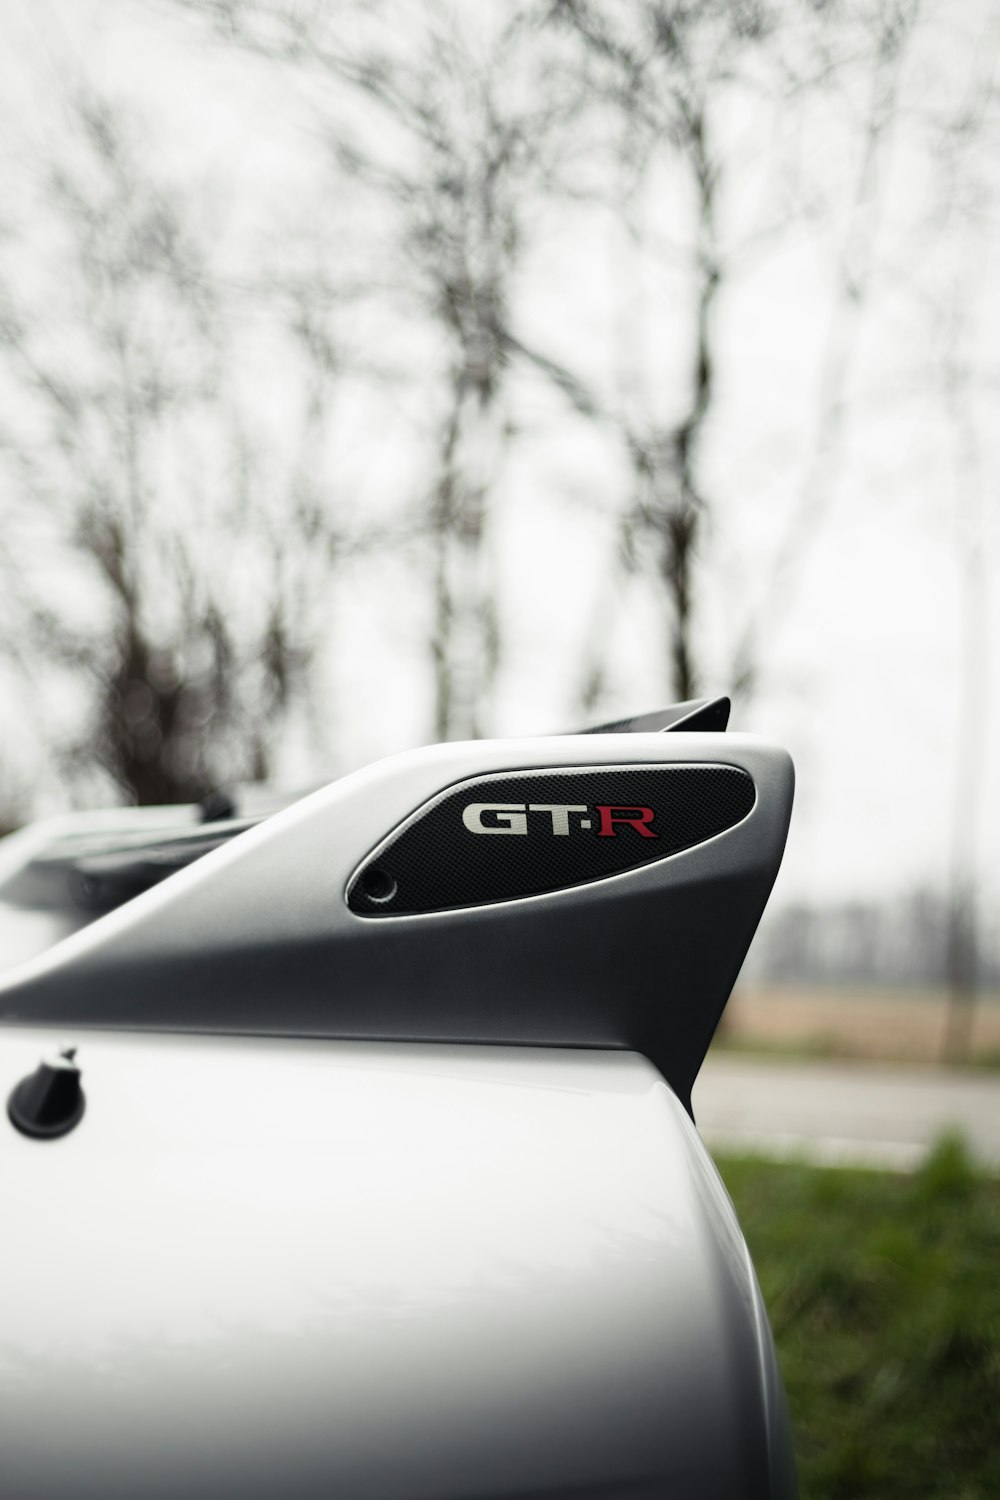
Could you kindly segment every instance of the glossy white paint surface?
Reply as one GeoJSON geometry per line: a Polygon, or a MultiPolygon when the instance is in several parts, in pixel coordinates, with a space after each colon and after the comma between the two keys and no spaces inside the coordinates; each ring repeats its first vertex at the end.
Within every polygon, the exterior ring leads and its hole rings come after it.
{"type": "Polygon", "coordinates": [[[271,1496],[413,1496],[761,1494],[763,1436],[759,1333],[753,1280],[730,1206],[687,1118],[653,1067],[633,1053],[171,1037],[0,1029],[1,1098],[57,1044],[77,1044],[88,1108],[76,1132],[59,1141],[28,1141],[0,1122],[0,1493],[4,1496],[271,1496]]]}

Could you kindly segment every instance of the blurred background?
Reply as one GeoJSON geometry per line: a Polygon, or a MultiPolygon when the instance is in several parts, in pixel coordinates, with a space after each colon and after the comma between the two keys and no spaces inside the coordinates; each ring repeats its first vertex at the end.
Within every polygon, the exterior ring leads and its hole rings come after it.
{"type": "MultiPolygon", "coordinates": [[[[694,1095],[696,1111],[740,1212],[779,1343],[806,1497],[983,1497],[1000,1494],[1000,1179],[1000,718],[999,7],[988,0],[179,0],[0,0],[0,832],[69,809],[201,802],[240,813],[426,741],[576,728],[704,694],[731,694],[734,725],[790,747],[799,777],[788,851],[769,909],[694,1095]]],[[[67,858],[94,885],[72,835],[51,862],[65,906],[67,858]]]]}
{"type": "Polygon", "coordinates": [[[889,1056],[1000,1059],[1000,992],[997,552],[1000,153],[997,78],[1000,14],[985,0],[634,0],[628,7],[558,0],[463,5],[427,0],[3,0],[0,20],[0,826],[71,808],[197,801],[222,786],[308,787],[389,752],[434,739],[556,731],[708,692],[733,694],[733,727],[760,732],[792,749],[800,778],[787,860],[726,1026],[728,1043],[889,1056]]]}

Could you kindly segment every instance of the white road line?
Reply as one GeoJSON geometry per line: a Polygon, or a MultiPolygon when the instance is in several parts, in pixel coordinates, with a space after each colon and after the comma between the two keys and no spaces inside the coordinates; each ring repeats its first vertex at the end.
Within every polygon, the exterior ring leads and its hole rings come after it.
{"type": "Polygon", "coordinates": [[[722,1150],[756,1150],[784,1158],[798,1156],[809,1160],[877,1165],[909,1171],[920,1163],[945,1131],[959,1131],[974,1158],[988,1169],[1000,1172],[1000,1075],[924,1067],[760,1059],[717,1053],[710,1055],[695,1085],[693,1100],[696,1121],[706,1141],[722,1150]]]}
{"type": "Polygon", "coordinates": [[[811,1164],[870,1167],[905,1172],[915,1171],[927,1157],[927,1146],[920,1144],[887,1140],[862,1140],[840,1137],[812,1137],[781,1132],[711,1129],[701,1133],[711,1153],[761,1155],[781,1161],[803,1161],[811,1164]]]}

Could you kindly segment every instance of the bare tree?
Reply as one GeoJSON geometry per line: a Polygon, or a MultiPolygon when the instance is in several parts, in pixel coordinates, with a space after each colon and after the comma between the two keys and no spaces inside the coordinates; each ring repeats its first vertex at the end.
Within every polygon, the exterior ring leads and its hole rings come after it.
{"type": "Polygon", "coordinates": [[[985,492],[969,372],[953,354],[945,369],[944,392],[955,440],[956,509],[960,600],[960,669],[948,900],[947,975],[949,1005],[942,1051],[945,1061],[963,1061],[969,1056],[979,979],[978,858],[986,771],[986,730],[989,712],[990,648],[990,578],[987,557],[985,492]]]}
{"type": "MultiPolygon", "coordinates": [[[[673,308],[678,323],[688,323],[684,396],[660,413],[635,368],[627,371],[611,418],[627,445],[634,487],[621,516],[617,585],[651,566],[666,600],[670,690],[688,698],[703,687],[697,642],[707,540],[719,516],[704,477],[703,450],[712,423],[720,352],[716,311],[728,285],[771,244],[817,214],[816,191],[768,210],[750,233],[736,240],[720,226],[731,185],[747,165],[742,140],[734,147],[724,128],[740,91],[783,117],[784,130],[822,95],[836,96],[859,74],[870,74],[870,96],[859,116],[860,151],[855,198],[837,264],[820,385],[814,455],[757,599],[751,600],[734,634],[732,687],[745,698],[753,691],[763,643],[788,605],[791,580],[829,509],[845,430],[845,394],[872,274],[883,189],[880,174],[887,138],[894,122],[901,66],[917,12],[916,3],[872,7],[862,14],[724,0],[688,5],[649,0],[619,12],[581,0],[557,0],[550,16],[580,39],[592,80],[592,94],[620,143],[613,190],[636,257],[631,280],[638,283],[641,264],[671,256],[686,268],[686,291],[673,308]],[[668,242],[650,225],[648,207],[655,174],[668,166],[681,173],[688,210],[668,242]]],[[[582,698],[591,707],[603,690],[603,637],[586,665],[582,698]]],[[[648,314],[641,308],[632,314],[631,347],[648,314]]],[[[781,144],[768,136],[762,149],[774,157],[781,144]]]]}
{"type": "Polygon", "coordinates": [[[947,423],[954,490],[951,507],[958,592],[958,639],[959,663],[949,867],[947,873],[947,916],[946,975],[948,1007],[942,1046],[943,1061],[962,1062],[970,1056],[980,976],[983,923],[980,865],[984,805],[989,767],[988,743],[991,703],[991,584],[995,565],[991,533],[996,517],[983,463],[980,400],[986,385],[979,368],[980,296],[996,254],[995,187],[983,181],[981,163],[989,158],[996,123],[994,66],[988,53],[978,60],[964,98],[948,117],[931,121],[942,187],[935,232],[951,231],[957,247],[948,295],[936,309],[939,334],[935,350],[935,396],[939,391],[947,423]]]}
{"type": "Polygon", "coordinates": [[[838,91],[860,71],[868,94],[857,117],[854,185],[834,257],[827,336],[820,354],[819,384],[810,455],[797,488],[796,498],[754,604],[749,610],[736,639],[732,660],[732,689],[746,702],[754,693],[767,638],[774,635],[789,612],[796,577],[818,539],[834,502],[848,438],[849,388],[873,287],[879,280],[878,239],[887,199],[886,164],[899,116],[900,92],[909,48],[919,16],[920,0],[901,0],[891,4],[877,3],[858,17],[844,18],[840,55],[822,52],[818,84],[825,91],[838,91]]]}
{"type": "Polygon", "coordinates": [[[573,103],[557,74],[544,75],[543,34],[521,5],[505,9],[499,21],[462,25],[455,8],[430,0],[411,12],[400,30],[382,5],[348,5],[333,10],[264,0],[218,0],[206,9],[227,38],[295,69],[315,85],[312,97],[329,148],[338,193],[347,185],[374,204],[372,236],[379,249],[369,287],[383,299],[400,301],[430,331],[431,365],[408,371],[411,386],[425,387],[436,412],[431,476],[420,486],[417,504],[429,546],[431,613],[429,646],[434,678],[433,733],[439,739],[474,737],[488,727],[501,651],[501,621],[492,542],[493,500],[510,434],[509,366],[528,354],[513,325],[513,288],[525,251],[533,196],[544,192],[570,128],[573,103]]]}
{"type": "MultiPolygon", "coordinates": [[[[665,157],[684,174],[692,208],[692,232],[681,253],[687,264],[689,292],[683,316],[690,326],[686,388],[679,405],[670,413],[659,412],[634,367],[625,371],[614,420],[624,439],[633,476],[633,492],[621,518],[618,566],[624,578],[651,563],[666,599],[670,691],[681,699],[693,697],[702,687],[695,642],[698,620],[696,568],[711,505],[701,473],[700,449],[712,410],[716,367],[715,308],[727,270],[717,219],[725,162],[715,142],[713,121],[745,51],[758,44],[765,28],[761,13],[733,5],[679,6],[652,0],[619,14],[581,0],[562,0],[552,8],[552,20],[576,34],[584,48],[593,91],[619,142],[612,190],[638,261],[649,255],[651,234],[645,219],[651,180],[665,157]]],[[[600,646],[586,669],[582,698],[587,708],[595,706],[604,685],[600,646]]],[[[631,322],[640,329],[645,315],[641,309],[631,322]]]]}
{"type": "Polygon", "coordinates": [[[98,97],[76,97],[67,123],[71,145],[38,170],[39,240],[50,249],[36,263],[27,227],[10,258],[0,306],[0,367],[10,416],[0,442],[9,500],[3,550],[5,639],[34,677],[57,671],[85,689],[87,726],[61,755],[62,772],[82,780],[101,773],[128,798],[143,803],[197,799],[219,781],[267,776],[274,739],[309,670],[331,560],[341,539],[307,459],[323,418],[336,359],[315,326],[301,329],[314,346],[299,458],[282,493],[267,492],[257,471],[256,441],[228,374],[233,360],[225,301],[192,206],[149,172],[138,127],[98,97]],[[62,569],[62,584],[54,588],[34,561],[43,546],[62,569]]]}

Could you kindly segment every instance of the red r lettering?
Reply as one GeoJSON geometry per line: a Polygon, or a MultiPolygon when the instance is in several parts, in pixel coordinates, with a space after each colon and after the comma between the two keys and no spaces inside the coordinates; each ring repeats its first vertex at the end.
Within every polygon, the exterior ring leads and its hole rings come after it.
{"type": "Polygon", "coordinates": [[[637,833],[646,838],[654,838],[659,836],[648,825],[652,823],[654,816],[654,810],[648,807],[596,805],[596,809],[600,816],[600,826],[597,835],[602,837],[615,836],[616,832],[615,824],[625,824],[634,828],[637,833]]]}

